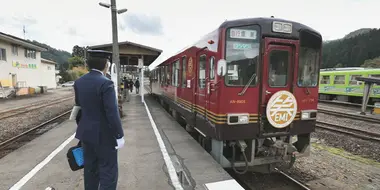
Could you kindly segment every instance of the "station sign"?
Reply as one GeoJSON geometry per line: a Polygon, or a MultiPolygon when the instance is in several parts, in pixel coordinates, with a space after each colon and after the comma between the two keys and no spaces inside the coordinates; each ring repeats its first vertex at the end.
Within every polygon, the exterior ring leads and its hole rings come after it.
{"type": "Polygon", "coordinates": [[[37,65],[35,64],[23,64],[17,61],[13,61],[12,64],[13,67],[20,68],[36,69],[37,69],[37,65]]]}

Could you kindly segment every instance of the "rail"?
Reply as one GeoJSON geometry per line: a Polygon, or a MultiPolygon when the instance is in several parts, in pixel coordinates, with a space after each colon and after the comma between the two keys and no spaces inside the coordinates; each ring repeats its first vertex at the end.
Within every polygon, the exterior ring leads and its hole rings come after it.
{"type": "MultiPolygon", "coordinates": [[[[363,105],[361,104],[354,103],[348,102],[339,101],[323,100],[318,100],[318,102],[332,104],[343,105],[355,107],[360,107],[363,105]]],[[[367,108],[374,108],[374,106],[372,105],[367,105],[367,108]]]]}
{"type": "Polygon", "coordinates": [[[265,186],[267,185],[271,187],[268,189],[291,189],[310,190],[310,188],[309,188],[301,182],[295,179],[289,175],[277,168],[274,168],[275,172],[268,174],[253,173],[253,172],[242,174],[244,175],[237,174],[233,171],[232,170],[228,172],[244,189],[248,190],[261,189],[265,189],[262,187],[256,187],[259,186],[265,186]],[[267,175],[264,179],[264,180],[259,177],[256,180],[257,174],[258,175],[267,175]],[[254,174],[256,177],[252,178],[254,174]],[[253,178],[254,180],[252,181],[253,178]]]}
{"type": "Polygon", "coordinates": [[[347,118],[351,118],[352,119],[364,121],[376,123],[380,124],[380,118],[375,118],[362,115],[357,115],[344,112],[334,110],[330,110],[325,108],[318,108],[318,112],[321,113],[332,115],[339,116],[347,118]]]}
{"type": "Polygon", "coordinates": [[[327,122],[317,121],[316,127],[319,128],[327,130],[344,134],[359,138],[364,140],[368,140],[380,142],[380,133],[375,133],[363,130],[352,128],[341,125],[339,125],[327,122]]]}
{"type": "Polygon", "coordinates": [[[71,113],[71,110],[63,113],[36,126],[28,130],[10,138],[2,142],[0,142],[0,150],[4,149],[5,148],[11,144],[15,141],[16,141],[21,138],[24,137],[29,134],[37,130],[42,128],[56,120],[61,118],[71,113]]]}
{"type": "Polygon", "coordinates": [[[46,101],[44,101],[38,102],[25,106],[13,109],[0,112],[0,120],[3,119],[5,119],[16,115],[21,114],[35,110],[40,109],[45,107],[63,102],[74,98],[74,96],[69,96],[71,97],[68,97],[51,102],[46,103],[42,104],[41,103],[46,101]]]}

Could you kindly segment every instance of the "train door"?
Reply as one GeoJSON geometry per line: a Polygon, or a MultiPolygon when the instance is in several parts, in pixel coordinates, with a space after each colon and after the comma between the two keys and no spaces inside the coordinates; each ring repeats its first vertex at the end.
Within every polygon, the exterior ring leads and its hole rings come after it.
{"type": "Polygon", "coordinates": [[[214,53],[210,52],[208,57],[207,60],[208,60],[207,64],[207,68],[206,76],[207,74],[206,81],[206,104],[205,109],[206,119],[209,120],[214,120],[214,118],[208,112],[207,114],[207,110],[213,110],[215,113],[216,105],[216,94],[211,91],[211,84],[215,84],[215,61],[216,53],[214,53]]]}
{"type": "Polygon", "coordinates": [[[293,47],[289,45],[272,44],[276,42],[275,39],[267,38],[265,41],[265,51],[263,59],[262,76],[262,83],[261,110],[262,116],[266,115],[266,107],[269,100],[274,93],[284,90],[292,93],[293,81],[293,74],[295,67],[295,60],[293,54],[293,47]]]}
{"type": "Polygon", "coordinates": [[[201,128],[203,124],[202,120],[204,121],[205,120],[206,98],[206,88],[207,68],[207,58],[206,54],[199,53],[197,57],[196,77],[197,81],[194,85],[195,85],[195,104],[196,118],[195,116],[196,122],[196,126],[201,128]]]}

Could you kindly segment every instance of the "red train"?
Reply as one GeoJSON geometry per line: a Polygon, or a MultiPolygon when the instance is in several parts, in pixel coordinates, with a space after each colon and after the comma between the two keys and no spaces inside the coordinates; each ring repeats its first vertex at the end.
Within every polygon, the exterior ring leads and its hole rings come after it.
{"type": "Polygon", "coordinates": [[[249,170],[267,172],[279,163],[294,163],[295,156],[309,156],[311,132],[315,131],[318,97],[318,85],[319,71],[322,43],[322,38],[320,33],[305,25],[296,22],[273,18],[252,18],[226,21],[218,28],[205,36],[194,45],[185,49],[158,65],[152,72],[150,83],[150,92],[160,99],[161,104],[170,110],[175,118],[184,120],[188,131],[197,134],[202,145],[225,168],[232,167],[237,173],[243,173],[249,170]]]}

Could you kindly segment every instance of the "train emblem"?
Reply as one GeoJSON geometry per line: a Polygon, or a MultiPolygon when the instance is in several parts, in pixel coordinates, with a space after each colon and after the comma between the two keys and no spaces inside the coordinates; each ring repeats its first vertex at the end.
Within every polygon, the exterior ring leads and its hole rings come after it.
{"type": "Polygon", "coordinates": [[[267,118],[270,124],[276,128],[283,128],[289,125],[294,119],[297,113],[297,102],[295,96],[291,93],[287,91],[279,91],[273,95],[269,100],[267,106],[266,112],[267,118]]]}

